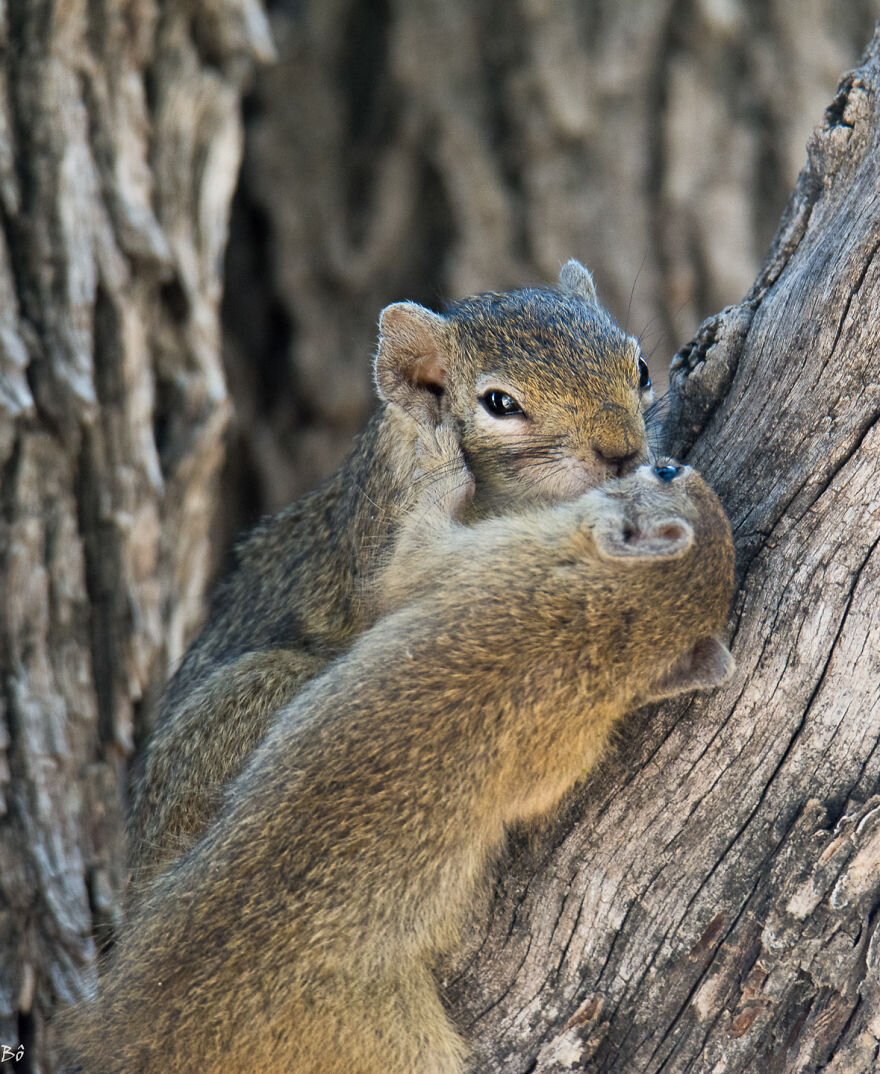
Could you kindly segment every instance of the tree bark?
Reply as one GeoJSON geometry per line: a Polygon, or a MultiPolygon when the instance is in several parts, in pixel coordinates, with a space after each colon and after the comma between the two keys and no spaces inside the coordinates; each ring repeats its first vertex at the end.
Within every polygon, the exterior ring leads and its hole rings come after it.
{"type": "Polygon", "coordinates": [[[859,69],[846,76],[809,148],[809,157],[759,278],[743,302],[708,320],[673,362],[670,448],[703,471],[730,513],[737,545],[739,590],[730,624],[737,678],[722,692],[644,711],[627,724],[617,753],[595,774],[551,833],[517,850],[500,874],[489,920],[475,922],[467,950],[446,976],[452,1009],[477,1048],[473,1070],[553,1074],[571,1069],[619,1074],[738,1072],[865,1074],[880,1067],[880,753],[876,741],[880,706],[880,511],[877,496],[880,454],[880,34],[859,69]]]}
{"type": "Polygon", "coordinates": [[[0,84],[0,546],[2,569],[0,634],[0,1045],[25,1050],[15,1069],[38,1073],[57,1069],[45,1026],[52,1011],[83,996],[94,976],[96,947],[118,916],[125,864],[124,827],[128,760],[142,733],[151,695],[182,652],[214,565],[212,529],[228,404],[220,353],[220,271],[241,147],[240,84],[254,57],[270,53],[268,30],[256,0],[145,0],[54,3],[49,0],[11,0],[0,11],[4,59],[0,84]]]}

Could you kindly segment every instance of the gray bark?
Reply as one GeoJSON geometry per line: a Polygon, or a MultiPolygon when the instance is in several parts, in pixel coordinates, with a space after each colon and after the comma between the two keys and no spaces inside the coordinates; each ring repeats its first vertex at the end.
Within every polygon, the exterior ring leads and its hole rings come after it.
{"type": "Polygon", "coordinates": [[[878,507],[880,380],[880,36],[876,36],[863,66],[847,77],[809,146],[809,157],[759,278],[742,303],[709,320],[673,363],[669,446],[703,471],[729,511],[737,544],[739,589],[729,628],[737,678],[723,691],[640,713],[626,727],[619,750],[587,785],[552,832],[516,853],[501,874],[488,923],[475,922],[468,950],[447,977],[453,1008],[477,1047],[474,1070],[646,1074],[693,1071],[863,1074],[880,1068],[880,772],[877,730],[880,713],[880,511],[878,507]]]}
{"type": "Polygon", "coordinates": [[[26,1049],[19,1070],[41,1072],[56,1069],[45,1025],[54,1009],[82,997],[95,972],[96,947],[118,916],[123,877],[127,762],[144,727],[144,709],[192,630],[213,564],[211,537],[228,404],[219,346],[220,271],[241,147],[240,83],[255,54],[269,54],[268,30],[255,0],[187,2],[12,0],[0,10],[4,54],[0,90],[0,578],[0,1044],[26,1049]]]}

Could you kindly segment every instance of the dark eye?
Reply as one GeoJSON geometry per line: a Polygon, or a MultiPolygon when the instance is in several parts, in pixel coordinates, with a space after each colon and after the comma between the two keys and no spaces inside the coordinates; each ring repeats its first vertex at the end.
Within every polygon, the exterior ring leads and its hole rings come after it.
{"type": "Polygon", "coordinates": [[[679,465],[665,464],[659,465],[654,468],[656,475],[665,483],[670,483],[682,469],[679,465]]]}
{"type": "Polygon", "coordinates": [[[651,385],[651,379],[647,363],[645,362],[644,358],[639,357],[638,364],[640,378],[639,383],[640,390],[647,390],[651,385]]]}
{"type": "Polygon", "coordinates": [[[517,415],[522,416],[523,412],[518,403],[508,394],[498,389],[494,389],[487,392],[480,398],[480,402],[489,413],[497,417],[504,417],[517,415]]]}

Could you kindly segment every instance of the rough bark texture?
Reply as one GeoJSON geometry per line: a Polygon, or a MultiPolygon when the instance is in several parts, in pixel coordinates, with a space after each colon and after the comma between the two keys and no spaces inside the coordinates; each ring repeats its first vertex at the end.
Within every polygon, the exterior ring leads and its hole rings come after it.
{"type": "Polygon", "coordinates": [[[809,157],[760,276],[744,302],[709,320],[672,364],[671,447],[704,471],[730,512],[737,544],[740,589],[730,626],[738,673],[730,688],[634,718],[618,753],[584,790],[553,834],[520,851],[501,874],[489,924],[476,926],[458,972],[449,971],[449,997],[478,1050],[474,1070],[651,1074],[692,1071],[863,1074],[880,1068],[880,757],[876,733],[880,716],[880,510],[876,493],[880,461],[880,42],[876,36],[863,67],[846,77],[809,149],[809,157]]]}
{"type": "Polygon", "coordinates": [[[225,485],[234,521],[280,507],[336,467],[372,403],[369,367],[379,309],[407,297],[434,306],[472,292],[553,280],[568,257],[579,256],[594,271],[600,295],[615,315],[641,337],[659,383],[672,355],[704,317],[743,297],[757,273],[803,160],[804,145],[844,70],[856,62],[870,34],[877,7],[868,0],[630,0],[321,0],[276,0],[270,10],[280,63],[264,70],[250,102],[246,153],[230,245],[226,358],[239,431],[225,485]]]}
{"type": "Polygon", "coordinates": [[[240,81],[256,55],[269,53],[268,29],[256,0],[196,0],[192,2],[12,0],[0,9],[3,61],[0,93],[0,573],[0,1045],[25,1047],[21,1071],[55,1070],[46,1034],[47,1015],[81,995],[94,974],[95,944],[118,914],[124,866],[123,824],[128,762],[149,694],[165,678],[197,616],[213,559],[211,529],[228,407],[219,343],[220,272],[241,148],[240,81]]]}

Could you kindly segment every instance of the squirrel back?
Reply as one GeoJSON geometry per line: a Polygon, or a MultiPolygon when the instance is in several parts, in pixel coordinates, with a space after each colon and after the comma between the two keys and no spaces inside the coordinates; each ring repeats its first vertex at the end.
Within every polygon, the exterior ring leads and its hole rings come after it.
{"type": "MultiPolygon", "coordinates": [[[[620,716],[644,701],[724,682],[732,670],[731,656],[715,636],[725,622],[732,590],[733,550],[729,524],[716,498],[694,471],[667,463],[641,469],[569,503],[468,526],[443,518],[443,503],[428,505],[429,526],[418,515],[387,563],[380,595],[387,613],[281,712],[237,779],[227,787],[220,815],[200,841],[147,887],[123,933],[98,1000],[79,1026],[80,1055],[106,1074],[145,1071],[286,1074],[460,1074],[465,1049],[443,1011],[429,967],[453,942],[478,884],[510,825],[548,810],[595,762],[620,716]],[[412,569],[426,554],[443,572],[432,580],[412,569]]],[[[460,513],[467,506],[447,476],[445,503],[460,513]]]]}

